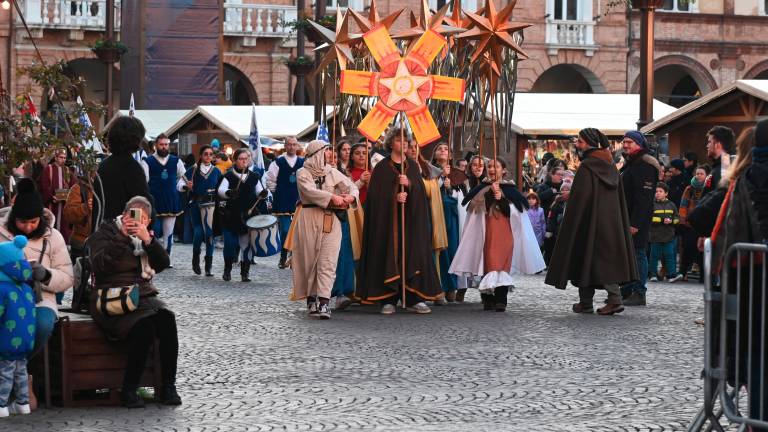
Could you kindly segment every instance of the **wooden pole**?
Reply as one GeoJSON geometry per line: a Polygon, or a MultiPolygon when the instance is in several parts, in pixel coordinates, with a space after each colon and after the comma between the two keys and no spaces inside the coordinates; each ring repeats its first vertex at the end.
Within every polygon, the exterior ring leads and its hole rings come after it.
{"type": "MultiPolygon", "coordinates": [[[[405,203],[401,203],[400,207],[401,257],[401,275],[402,297],[402,308],[406,309],[406,260],[405,229],[405,203]]],[[[404,113],[400,112],[400,127],[401,157],[400,171],[402,175],[406,175],[405,167],[406,161],[404,127],[404,113]]],[[[405,192],[405,186],[401,184],[400,189],[401,193],[405,192]]]]}
{"type": "Polygon", "coordinates": [[[655,2],[649,1],[641,7],[641,29],[640,70],[640,117],[637,122],[638,130],[653,121],[654,68],[654,28],[655,2]]]}
{"type": "Polygon", "coordinates": [[[334,73],[336,79],[332,83],[334,90],[334,98],[333,117],[332,122],[333,126],[332,137],[332,143],[333,151],[336,152],[336,131],[337,127],[336,122],[337,111],[338,111],[340,105],[338,102],[338,90],[339,88],[337,84],[338,80],[338,73],[336,69],[335,65],[332,64],[334,73]]]}
{"type": "MultiPolygon", "coordinates": [[[[113,113],[113,77],[114,65],[111,63],[106,63],[106,80],[105,84],[106,102],[106,115],[105,124],[111,120],[113,113]]],[[[106,0],[105,8],[106,32],[106,40],[114,40],[114,27],[115,7],[114,0],[106,0]]],[[[140,99],[140,107],[143,102],[140,99]]]]}

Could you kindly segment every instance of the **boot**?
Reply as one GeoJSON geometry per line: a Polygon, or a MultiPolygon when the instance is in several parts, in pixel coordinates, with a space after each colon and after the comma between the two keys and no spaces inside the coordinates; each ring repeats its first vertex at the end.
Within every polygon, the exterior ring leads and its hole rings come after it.
{"type": "Polygon", "coordinates": [[[286,249],[282,249],[280,255],[280,259],[279,261],[278,268],[282,269],[286,268],[287,251],[286,249]]]}
{"type": "Polygon", "coordinates": [[[204,258],[205,262],[205,276],[210,277],[214,276],[213,275],[211,271],[212,269],[212,263],[213,257],[211,256],[207,256],[204,258]]]}
{"type": "Polygon", "coordinates": [[[160,390],[159,395],[156,395],[156,401],[164,405],[173,406],[178,406],[182,404],[181,399],[176,389],[175,385],[171,384],[165,384],[160,390]]]}
{"type": "Polygon", "coordinates": [[[123,387],[121,394],[121,402],[124,407],[129,408],[143,408],[145,405],[144,401],[138,394],[137,387],[123,387]]]}
{"type": "Polygon", "coordinates": [[[200,260],[200,254],[199,252],[197,253],[193,253],[192,266],[193,271],[196,275],[200,275],[201,273],[200,260]]]}
{"type": "Polygon", "coordinates": [[[493,297],[494,301],[494,307],[497,312],[504,312],[506,309],[508,292],[510,287],[505,286],[495,287],[495,292],[493,297]]]}
{"type": "Polygon", "coordinates": [[[465,298],[465,296],[467,289],[458,289],[456,292],[456,296],[455,301],[459,303],[463,303],[465,298]]]}
{"type": "Polygon", "coordinates": [[[223,275],[222,277],[224,281],[230,281],[231,279],[231,273],[233,264],[233,260],[231,259],[226,259],[225,257],[224,264],[224,270],[223,275]]]}
{"type": "Polygon", "coordinates": [[[488,311],[494,310],[495,303],[494,300],[494,296],[490,294],[485,294],[481,293],[481,298],[483,305],[483,310],[488,311]]]}
{"type": "Polygon", "coordinates": [[[247,261],[241,261],[240,266],[240,270],[242,282],[250,282],[249,274],[251,263],[247,261]]]}

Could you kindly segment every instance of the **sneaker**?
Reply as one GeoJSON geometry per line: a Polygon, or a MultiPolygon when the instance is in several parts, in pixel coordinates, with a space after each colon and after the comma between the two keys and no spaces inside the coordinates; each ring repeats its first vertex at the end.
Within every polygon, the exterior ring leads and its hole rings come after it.
{"type": "Polygon", "coordinates": [[[705,325],[705,321],[704,318],[698,318],[694,320],[694,323],[697,325],[703,326],[705,325]]]}
{"type": "Polygon", "coordinates": [[[668,280],[669,283],[674,283],[680,281],[682,281],[684,277],[683,276],[682,274],[679,274],[673,277],[668,280]]]}
{"type": "Polygon", "coordinates": [[[27,415],[31,413],[31,409],[29,403],[22,404],[16,403],[18,402],[14,402],[8,405],[8,410],[11,415],[27,415]]]}
{"type": "Polygon", "coordinates": [[[647,280],[650,282],[659,282],[659,278],[655,276],[652,277],[647,280]]]}
{"type": "Polygon", "coordinates": [[[423,302],[419,302],[412,306],[406,308],[410,311],[414,312],[417,314],[427,314],[431,313],[431,309],[427,306],[427,304],[423,302]]]}
{"type": "Polygon", "coordinates": [[[624,305],[627,306],[646,306],[646,296],[638,293],[633,293],[633,294],[629,296],[625,301],[624,299],[624,305]]]}
{"type": "Polygon", "coordinates": [[[308,314],[310,317],[314,317],[318,315],[318,307],[317,303],[313,302],[307,306],[308,314]]]}
{"type": "Polygon", "coordinates": [[[8,407],[0,407],[0,418],[9,417],[10,414],[9,411],[8,407]]]}
{"type": "Polygon", "coordinates": [[[348,297],[344,296],[341,296],[336,298],[335,307],[336,310],[343,310],[350,306],[352,304],[352,300],[348,297]]]}
{"type": "Polygon", "coordinates": [[[498,312],[505,312],[507,305],[503,303],[496,303],[495,306],[495,311],[498,312]]]}
{"type": "Polygon", "coordinates": [[[124,407],[129,408],[144,408],[145,404],[144,400],[139,396],[136,388],[131,389],[124,389],[121,393],[121,402],[124,407]]]}
{"type": "Polygon", "coordinates": [[[380,313],[386,315],[390,315],[395,314],[396,310],[395,306],[391,304],[386,304],[382,306],[380,313]]]}
{"type": "Polygon", "coordinates": [[[624,310],[624,306],[619,304],[608,304],[603,307],[598,309],[597,312],[600,315],[611,315],[623,312],[624,310]]]}
{"type": "Polygon", "coordinates": [[[330,319],[331,317],[331,313],[329,308],[327,304],[321,304],[318,309],[317,313],[317,317],[321,319],[330,319]]]}

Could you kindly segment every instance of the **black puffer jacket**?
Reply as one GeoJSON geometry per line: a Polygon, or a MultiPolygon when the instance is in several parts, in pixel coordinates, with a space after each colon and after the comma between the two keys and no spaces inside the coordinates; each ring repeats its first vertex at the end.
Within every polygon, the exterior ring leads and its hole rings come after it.
{"type": "Polygon", "coordinates": [[[657,160],[646,152],[646,149],[627,157],[627,162],[621,171],[621,176],[626,203],[630,219],[630,226],[639,230],[633,237],[634,248],[645,249],[648,243],[656,188],[661,167],[657,160]]]}
{"type": "Polygon", "coordinates": [[[768,240],[768,162],[755,163],[749,167],[744,176],[749,193],[753,203],[754,208],[757,213],[758,222],[763,241],[768,240]]]}

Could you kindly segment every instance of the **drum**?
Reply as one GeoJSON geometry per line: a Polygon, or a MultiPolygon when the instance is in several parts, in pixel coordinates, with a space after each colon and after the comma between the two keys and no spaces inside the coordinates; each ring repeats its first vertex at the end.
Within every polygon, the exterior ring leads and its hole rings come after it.
{"type": "Polygon", "coordinates": [[[258,215],[248,218],[246,224],[249,229],[251,246],[256,257],[266,257],[278,254],[281,250],[282,242],[280,238],[278,222],[277,218],[272,215],[258,215]]]}

